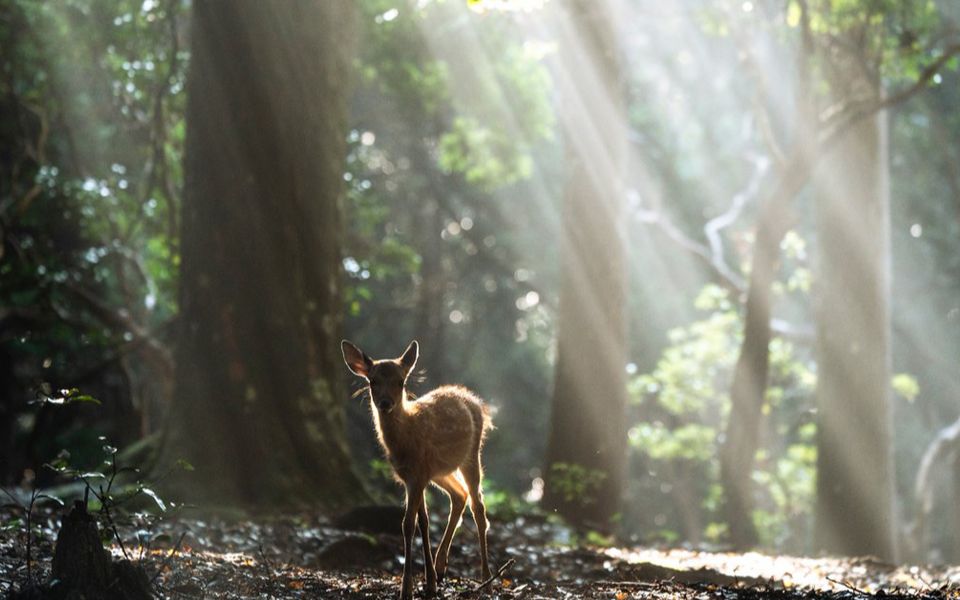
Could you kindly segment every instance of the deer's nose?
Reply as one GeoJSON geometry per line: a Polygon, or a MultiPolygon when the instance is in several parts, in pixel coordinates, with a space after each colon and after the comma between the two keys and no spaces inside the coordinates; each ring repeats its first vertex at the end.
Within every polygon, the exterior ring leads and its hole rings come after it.
{"type": "Polygon", "coordinates": [[[388,411],[392,408],[393,404],[392,400],[388,398],[378,398],[376,401],[376,405],[380,411],[388,411]]]}

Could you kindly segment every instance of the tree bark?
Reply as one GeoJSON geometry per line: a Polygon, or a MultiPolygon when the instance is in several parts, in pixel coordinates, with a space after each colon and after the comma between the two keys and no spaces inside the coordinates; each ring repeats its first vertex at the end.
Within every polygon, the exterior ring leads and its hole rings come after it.
{"type": "Polygon", "coordinates": [[[955,564],[960,561],[960,503],[954,501],[960,497],[960,451],[957,451],[954,456],[952,467],[952,475],[950,483],[952,494],[949,496],[954,500],[949,502],[949,522],[952,528],[952,534],[949,547],[945,557],[950,563],[955,564]]]}
{"type": "Polygon", "coordinates": [[[615,15],[609,4],[574,0],[566,1],[567,17],[561,24],[562,67],[557,77],[563,104],[561,117],[567,145],[568,174],[564,202],[557,358],[546,473],[545,506],[554,509],[573,523],[608,531],[619,508],[625,468],[625,265],[621,223],[622,195],[621,176],[626,143],[625,112],[619,61],[614,43],[615,15]]]}
{"type": "Polygon", "coordinates": [[[443,261],[444,250],[441,235],[443,227],[443,219],[435,198],[427,198],[423,200],[422,213],[414,226],[420,229],[418,238],[420,254],[422,258],[419,271],[421,279],[415,313],[415,335],[423,349],[422,364],[431,364],[430,379],[435,382],[447,381],[447,353],[445,347],[444,333],[447,314],[445,299],[447,292],[443,261]]]}
{"type": "Polygon", "coordinates": [[[738,550],[745,550],[757,544],[759,535],[753,522],[752,474],[759,438],[762,411],[769,372],[769,353],[772,286],[779,261],[779,246],[787,230],[775,221],[786,220],[779,214],[788,211],[784,203],[790,199],[773,198],[762,210],[758,222],[744,313],[744,336],[734,373],[731,389],[731,411],[719,453],[721,478],[724,494],[724,518],[728,525],[731,545],[738,550]]]}
{"type": "MultiPolygon", "coordinates": [[[[155,597],[151,584],[142,566],[127,559],[112,561],[110,555],[103,546],[96,520],[88,512],[84,502],[76,501],[71,509],[65,516],[58,534],[51,566],[49,591],[39,593],[41,597],[60,598],[92,598],[106,600],[150,600],[155,597]]],[[[21,597],[32,597],[28,589],[21,597]]]]}
{"type": "Polygon", "coordinates": [[[197,468],[190,496],[231,503],[284,503],[319,502],[324,509],[339,509],[364,495],[352,468],[343,433],[343,393],[339,349],[341,302],[340,279],[342,167],[345,155],[347,75],[353,38],[354,8],[349,0],[265,2],[258,0],[199,0],[194,3],[192,26],[192,61],[188,89],[179,335],[171,437],[166,450],[169,459],[186,458],[197,468]]]}
{"type": "Polygon", "coordinates": [[[112,567],[109,553],[104,549],[96,521],[87,511],[85,503],[77,501],[72,509],[65,515],[58,535],[51,567],[51,579],[61,582],[66,588],[89,594],[102,593],[111,582],[111,573],[112,567]]]}
{"type": "Polygon", "coordinates": [[[744,334],[731,388],[731,410],[719,452],[721,482],[724,492],[723,514],[729,529],[731,545],[738,550],[745,550],[758,544],[758,535],[753,519],[752,473],[759,442],[762,412],[769,375],[769,345],[771,340],[772,288],[779,263],[780,245],[790,226],[790,204],[809,179],[810,173],[805,147],[802,142],[786,166],[776,188],[760,207],[744,311],[744,334]]]}
{"type": "MultiPolygon", "coordinates": [[[[890,268],[888,164],[885,112],[856,122],[827,155],[820,171],[816,203],[816,219],[819,253],[817,324],[818,381],[817,386],[817,444],[816,545],[827,552],[851,555],[872,555],[891,561],[896,559],[890,380],[890,357],[889,272],[890,268]]],[[[846,68],[854,85],[868,86],[879,95],[880,83],[854,66],[846,68]]]]}

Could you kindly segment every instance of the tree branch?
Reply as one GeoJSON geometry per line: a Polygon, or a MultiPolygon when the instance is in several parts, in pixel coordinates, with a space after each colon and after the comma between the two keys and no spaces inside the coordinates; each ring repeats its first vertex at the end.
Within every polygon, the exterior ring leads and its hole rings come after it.
{"type": "Polygon", "coordinates": [[[723,241],[718,233],[733,224],[740,215],[744,206],[757,195],[762,180],[769,168],[770,161],[762,157],[753,157],[755,167],[754,172],[744,189],[733,197],[730,207],[723,213],[707,222],[703,229],[708,240],[715,269],[720,272],[726,272],[740,279],[742,286],[744,281],[738,274],[734,274],[724,259],[724,252],[723,241]]]}
{"type": "Polygon", "coordinates": [[[820,138],[821,149],[827,149],[854,125],[861,120],[883,110],[896,106],[908,100],[920,92],[926,89],[930,81],[949,61],[960,54],[960,44],[955,44],[948,47],[940,57],[924,69],[916,81],[909,86],[891,95],[876,100],[855,102],[829,116],[824,124],[828,128],[820,138]]]}
{"type": "Polygon", "coordinates": [[[722,258],[716,259],[708,246],[695,241],[684,233],[667,218],[661,210],[637,208],[633,214],[640,222],[655,226],[671,240],[685,250],[704,261],[715,273],[724,287],[738,295],[745,291],[745,283],[742,277],[728,268],[722,258]]]}
{"type": "Polygon", "coordinates": [[[82,300],[98,319],[114,328],[130,332],[136,340],[140,341],[148,352],[164,375],[172,378],[174,370],[174,361],[170,349],[147,329],[135,321],[126,309],[114,309],[89,290],[79,285],[68,283],[62,284],[78,298],[82,300]]]}

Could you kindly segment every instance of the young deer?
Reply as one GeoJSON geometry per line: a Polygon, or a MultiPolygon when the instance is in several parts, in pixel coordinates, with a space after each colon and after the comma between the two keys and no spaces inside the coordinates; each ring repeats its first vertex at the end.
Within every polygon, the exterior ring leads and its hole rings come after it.
{"type": "Polygon", "coordinates": [[[442,386],[414,400],[407,395],[406,382],[418,359],[418,344],[414,340],[398,359],[373,360],[351,342],[342,341],[344,362],[353,373],[366,379],[377,436],[398,479],[406,488],[405,513],[402,524],[405,559],[400,598],[406,600],[412,598],[412,540],[418,521],[422,539],[427,593],[434,596],[438,580],[445,574],[451,541],[461,519],[468,498],[479,536],[483,580],[490,577],[486,544],[487,523],[481,487],[481,449],[486,432],[492,427],[488,409],[476,395],[461,386],[442,386]],[[445,530],[434,560],[431,555],[428,518],[424,490],[432,482],[450,497],[450,512],[445,530]]]}

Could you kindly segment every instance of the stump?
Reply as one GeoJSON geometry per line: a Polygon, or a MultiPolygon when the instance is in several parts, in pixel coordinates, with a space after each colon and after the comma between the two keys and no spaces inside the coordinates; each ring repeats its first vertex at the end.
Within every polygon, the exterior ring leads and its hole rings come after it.
{"type": "Polygon", "coordinates": [[[58,534],[52,564],[51,582],[55,580],[66,589],[75,590],[85,595],[98,595],[103,593],[111,582],[112,564],[108,553],[103,547],[96,521],[88,512],[84,502],[76,501],[73,507],[64,519],[58,534]]]}
{"type": "Polygon", "coordinates": [[[64,519],[57,537],[52,564],[51,578],[41,597],[53,600],[67,600],[77,598],[89,600],[152,600],[153,596],[149,580],[142,567],[128,560],[113,562],[102,543],[96,520],[87,511],[85,502],[77,501],[64,519]]]}

